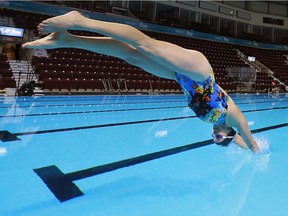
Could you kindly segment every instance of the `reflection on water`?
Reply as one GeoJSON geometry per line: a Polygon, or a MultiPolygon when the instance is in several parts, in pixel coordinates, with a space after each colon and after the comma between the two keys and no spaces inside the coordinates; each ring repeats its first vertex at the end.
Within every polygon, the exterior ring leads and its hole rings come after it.
{"type": "Polygon", "coordinates": [[[4,147],[0,147],[0,157],[5,156],[8,152],[6,148],[4,147]]]}

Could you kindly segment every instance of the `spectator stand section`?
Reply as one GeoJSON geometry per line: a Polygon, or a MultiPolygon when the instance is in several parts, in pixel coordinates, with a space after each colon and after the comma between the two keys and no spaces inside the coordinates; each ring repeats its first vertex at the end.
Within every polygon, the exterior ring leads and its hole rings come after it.
{"type": "Polygon", "coordinates": [[[10,66],[9,62],[5,53],[4,54],[0,54],[0,89],[2,94],[6,88],[16,88],[16,82],[14,76],[13,78],[13,73],[10,67],[10,66]]]}

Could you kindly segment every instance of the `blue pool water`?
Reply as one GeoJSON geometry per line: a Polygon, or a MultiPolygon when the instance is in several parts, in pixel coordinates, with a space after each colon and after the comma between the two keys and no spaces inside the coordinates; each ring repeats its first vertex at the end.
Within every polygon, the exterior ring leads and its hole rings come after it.
{"type": "Polygon", "coordinates": [[[288,150],[287,136],[288,128],[288,95],[281,95],[276,96],[262,94],[258,95],[231,95],[247,119],[256,139],[269,144],[272,154],[257,156],[234,145],[224,148],[211,143],[211,125],[200,121],[186,105],[184,95],[126,96],[52,96],[30,97],[0,97],[0,177],[1,181],[0,192],[0,216],[7,216],[65,216],[96,216],[147,216],[204,216],[232,216],[236,215],[245,216],[281,216],[287,214],[288,150]]]}

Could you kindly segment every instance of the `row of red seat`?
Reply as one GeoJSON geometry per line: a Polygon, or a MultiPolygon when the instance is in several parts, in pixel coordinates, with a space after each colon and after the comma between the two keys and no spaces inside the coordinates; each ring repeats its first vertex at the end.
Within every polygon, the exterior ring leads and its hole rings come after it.
{"type": "Polygon", "coordinates": [[[181,90],[180,86],[174,81],[166,80],[157,80],[159,81],[151,80],[153,81],[145,80],[140,80],[132,79],[134,80],[124,79],[84,79],[86,78],[81,79],[59,78],[43,78],[43,87],[49,90],[56,89],[61,90],[65,89],[68,90],[75,89],[77,90],[82,89],[86,90],[88,89],[92,90],[107,91],[132,91],[130,90],[137,91],[146,91],[167,90],[171,90],[180,92],[181,90]]]}

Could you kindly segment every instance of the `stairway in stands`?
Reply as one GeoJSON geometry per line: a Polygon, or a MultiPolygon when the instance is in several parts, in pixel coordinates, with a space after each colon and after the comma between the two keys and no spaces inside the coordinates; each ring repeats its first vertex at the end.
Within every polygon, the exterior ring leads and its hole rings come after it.
{"type": "MultiPolygon", "coordinates": [[[[16,87],[20,88],[23,83],[27,81],[36,80],[37,80],[37,76],[36,78],[35,73],[32,66],[28,61],[22,60],[8,60],[9,64],[16,82],[16,87]]],[[[37,93],[41,93],[43,91],[39,89],[35,89],[35,90],[37,93]]]]}

